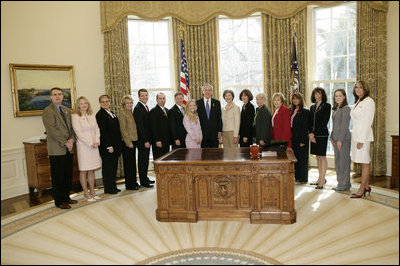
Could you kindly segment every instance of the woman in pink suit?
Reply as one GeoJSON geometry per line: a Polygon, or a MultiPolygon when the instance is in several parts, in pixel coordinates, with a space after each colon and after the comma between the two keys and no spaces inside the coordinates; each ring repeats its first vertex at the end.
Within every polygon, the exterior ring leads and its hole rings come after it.
{"type": "Polygon", "coordinates": [[[77,143],[76,141],[77,150],[78,164],[80,173],[79,176],[84,195],[87,201],[95,201],[102,198],[98,197],[94,190],[94,170],[101,167],[101,159],[99,153],[98,147],[100,143],[100,133],[95,116],[94,115],[89,102],[84,96],[80,96],[77,100],[75,113],[71,117],[72,125],[77,137],[77,143]],[[88,193],[87,185],[88,181],[90,190],[88,193]]]}
{"type": "Polygon", "coordinates": [[[272,100],[273,100],[274,110],[271,120],[271,140],[281,140],[288,141],[288,148],[292,147],[291,119],[290,110],[284,105],[285,99],[282,93],[274,93],[272,100]]]}
{"type": "Polygon", "coordinates": [[[188,101],[186,106],[185,115],[183,119],[183,124],[187,133],[186,139],[185,140],[186,148],[201,148],[202,136],[202,132],[200,123],[199,118],[197,112],[197,107],[196,103],[194,99],[192,99],[188,101]]]}

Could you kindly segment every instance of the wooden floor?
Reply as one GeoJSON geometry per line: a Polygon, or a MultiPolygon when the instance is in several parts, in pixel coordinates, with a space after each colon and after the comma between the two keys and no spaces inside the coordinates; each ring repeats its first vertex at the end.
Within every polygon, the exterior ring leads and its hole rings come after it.
{"type": "MultiPolygon", "coordinates": [[[[1,201],[1,217],[26,210],[33,206],[37,206],[42,204],[53,200],[51,188],[43,192],[42,197],[38,198],[37,193],[31,194],[26,194],[22,195],[12,198],[1,201]]],[[[390,177],[386,176],[379,177],[371,177],[370,185],[389,189],[399,191],[398,182],[396,188],[390,188],[390,177]]],[[[356,186],[360,183],[361,176],[356,176],[351,178],[351,183],[356,186]]],[[[82,192],[80,185],[76,185],[72,187],[71,193],[78,193],[82,192]]],[[[124,183],[124,179],[121,179],[116,182],[119,184],[124,183]]],[[[101,185],[97,187],[102,188],[101,185]]],[[[331,169],[327,171],[332,171],[331,169]]]]}

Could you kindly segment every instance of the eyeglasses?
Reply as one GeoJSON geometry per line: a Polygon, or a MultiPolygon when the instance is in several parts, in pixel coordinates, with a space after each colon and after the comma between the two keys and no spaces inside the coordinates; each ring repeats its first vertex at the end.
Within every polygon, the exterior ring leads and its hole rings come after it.
{"type": "Polygon", "coordinates": [[[104,100],[100,101],[100,103],[109,103],[111,101],[109,100],[104,100]]]}

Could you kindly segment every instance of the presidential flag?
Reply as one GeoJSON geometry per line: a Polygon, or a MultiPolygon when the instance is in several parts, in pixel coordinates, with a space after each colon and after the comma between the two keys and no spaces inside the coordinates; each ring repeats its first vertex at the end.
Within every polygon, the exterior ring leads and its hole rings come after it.
{"type": "Polygon", "coordinates": [[[291,67],[291,71],[290,90],[290,98],[291,100],[292,96],[294,93],[299,91],[299,73],[297,61],[297,41],[296,32],[294,32],[293,35],[293,45],[292,52],[291,67]]]}
{"type": "Polygon", "coordinates": [[[187,64],[184,46],[183,39],[181,39],[181,62],[180,81],[180,90],[184,95],[183,105],[184,103],[185,107],[187,102],[190,98],[190,93],[189,78],[187,64]]]}

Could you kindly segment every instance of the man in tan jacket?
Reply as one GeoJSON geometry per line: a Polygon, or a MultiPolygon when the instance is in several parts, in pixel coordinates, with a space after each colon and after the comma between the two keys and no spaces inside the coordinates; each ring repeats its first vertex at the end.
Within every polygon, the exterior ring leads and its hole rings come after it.
{"type": "Polygon", "coordinates": [[[55,204],[58,208],[65,209],[71,208],[70,204],[74,204],[78,201],[70,199],[70,191],[72,184],[73,158],[73,145],[76,138],[71,123],[71,115],[68,107],[62,106],[63,96],[61,88],[52,88],[50,92],[50,96],[52,103],[43,110],[42,120],[47,133],[47,146],[50,163],[53,194],[55,204]]]}

